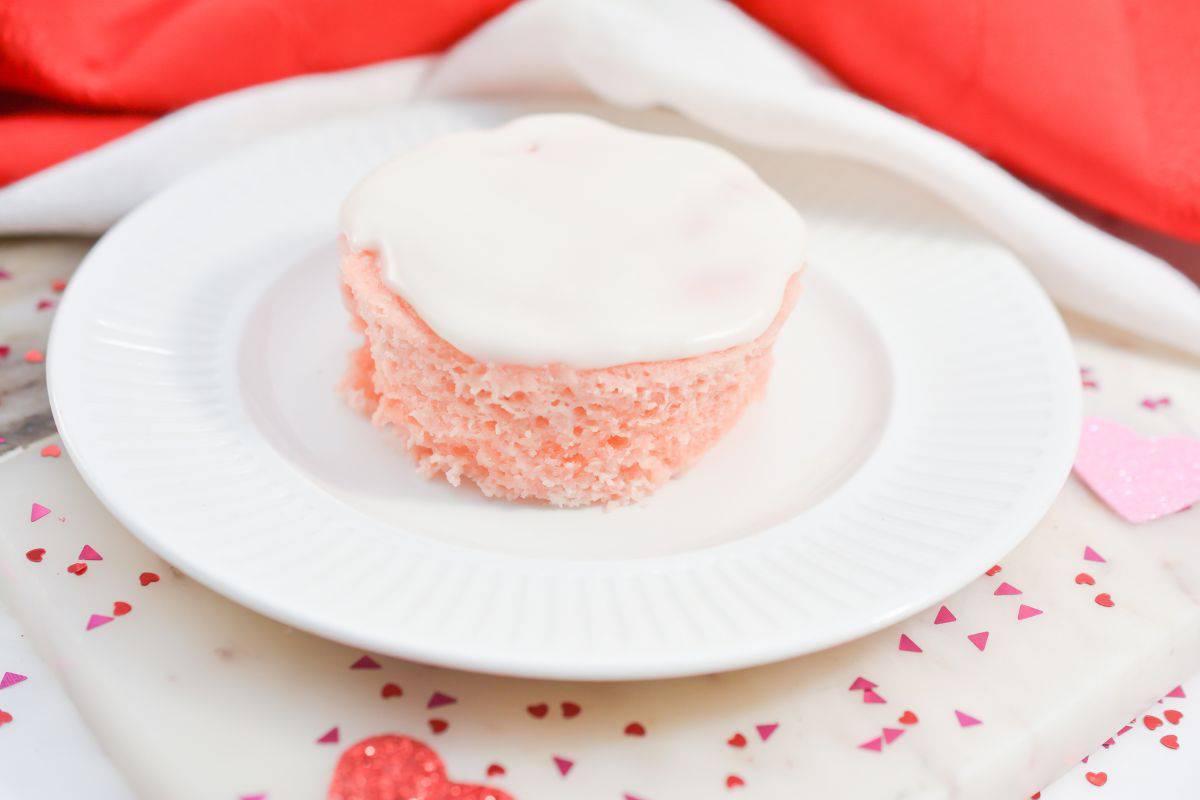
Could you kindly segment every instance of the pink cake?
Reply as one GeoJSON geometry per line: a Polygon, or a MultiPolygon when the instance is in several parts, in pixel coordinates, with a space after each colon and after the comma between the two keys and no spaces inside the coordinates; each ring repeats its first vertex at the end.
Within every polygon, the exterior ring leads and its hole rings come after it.
{"type": "MultiPolygon", "coordinates": [[[[772,364],[771,349],[799,294],[799,260],[779,269],[767,288],[744,291],[728,279],[714,292],[702,286],[678,308],[665,298],[635,312],[631,327],[644,320],[648,308],[662,308],[661,328],[674,332],[644,352],[656,353],[696,346],[691,333],[702,329],[692,320],[709,318],[707,308],[728,293],[757,310],[771,294],[775,297],[763,330],[735,333],[747,341],[688,356],[597,366],[593,363],[636,351],[636,336],[609,355],[603,327],[626,329],[612,317],[628,304],[613,301],[607,315],[593,320],[583,305],[572,311],[584,332],[563,333],[564,345],[538,316],[540,305],[574,294],[559,287],[550,297],[536,280],[492,305],[494,290],[477,300],[474,288],[458,289],[455,302],[440,302],[448,290],[430,293],[421,281],[431,272],[477,269],[464,258],[435,260],[428,239],[420,241],[426,258],[440,265],[438,270],[409,265],[393,276],[385,235],[363,235],[365,224],[345,211],[341,272],[345,302],[364,341],[354,353],[342,387],[348,402],[379,427],[395,434],[415,459],[420,472],[458,485],[465,477],[489,497],[538,500],[565,507],[626,503],[642,499],[693,464],[732,427],[749,404],[764,394],[772,364]],[[525,346],[511,353],[471,355],[439,334],[415,307],[411,294],[426,298],[433,315],[478,351],[525,346]],[[521,338],[521,328],[506,328],[506,313],[535,318],[541,338],[521,338]],[[535,346],[564,349],[536,353],[530,357],[547,363],[512,363],[535,346]]],[[[550,151],[563,118],[568,129],[576,119],[557,115],[520,132],[519,140],[532,135],[550,151]]],[[[517,235],[521,222],[506,218],[495,236],[517,235]]],[[[436,230],[417,226],[394,240],[407,243],[419,229],[438,239],[436,230]]],[[[595,302],[609,302],[602,287],[595,289],[595,302]]],[[[690,276],[679,291],[688,294],[696,282],[690,276]]],[[[478,222],[476,234],[489,237],[485,222],[478,222]]],[[[455,278],[454,286],[474,287],[474,283],[455,278]]],[[[503,211],[489,207],[488,222],[503,211]]],[[[590,280],[604,281],[590,266],[590,280]]],[[[645,331],[659,331],[652,318],[645,331]]],[[[502,260],[501,247],[488,248],[502,260]]]]}

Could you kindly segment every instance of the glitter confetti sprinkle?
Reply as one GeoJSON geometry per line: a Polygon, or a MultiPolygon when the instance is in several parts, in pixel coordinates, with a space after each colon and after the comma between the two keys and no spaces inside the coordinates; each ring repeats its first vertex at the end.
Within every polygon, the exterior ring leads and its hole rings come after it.
{"type": "Polygon", "coordinates": [[[646,732],[644,725],[639,722],[631,722],[624,727],[624,734],[628,736],[635,736],[640,737],[645,736],[646,732]]]}
{"type": "Polygon", "coordinates": [[[1083,559],[1089,561],[1101,563],[1106,563],[1106,559],[1101,556],[1097,551],[1090,546],[1085,546],[1083,554],[1083,559]]]}
{"type": "Polygon", "coordinates": [[[735,774],[729,774],[726,778],[725,784],[728,789],[734,789],[745,785],[745,781],[739,776],[735,774]]]}
{"type": "Polygon", "coordinates": [[[541,719],[545,717],[550,709],[547,703],[539,703],[526,706],[527,713],[536,718],[541,719]]]}
{"type": "Polygon", "coordinates": [[[97,614],[92,614],[87,623],[85,630],[90,631],[96,628],[109,623],[113,621],[113,617],[97,614]]]}
{"type": "Polygon", "coordinates": [[[349,668],[354,670],[367,669],[380,669],[381,665],[370,656],[365,654],[353,662],[349,668]]]}
{"type": "Polygon", "coordinates": [[[1165,697],[1168,697],[1180,699],[1185,699],[1186,695],[1181,685],[1177,685],[1177,686],[1165,695],[1165,697]]]}
{"type": "Polygon", "coordinates": [[[872,689],[877,687],[877,684],[860,676],[856,678],[849,688],[849,691],[854,691],[862,689],[872,689]]]}
{"type": "Polygon", "coordinates": [[[1007,582],[1002,582],[996,589],[994,592],[994,596],[1005,596],[1018,595],[1023,594],[1021,590],[1007,582]]]}
{"type": "Polygon", "coordinates": [[[46,549],[40,547],[38,548],[34,548],[26,552],[26,558],[33,563],[41,563],[46,553],[46,549]]]}
{"type": "Polygon", "coordinates": [[[427,702],[426,707],[430,709],[457,703],[457,698],[439,691],[434,691],[431,695],[427,702]]]}
{"type": "Polygon", "coordinates": [[[858,749],[862,749],[874,752],[882,752],[883,744],[883,740],[882,736],[879,736],[864,742],[858,745],[858,749]]]}
{"type": "Polygon", "coordinates": [[[53,307],[53,302],[47,299],[39,299],[36,305],[36,311],[42,311],[53,307]]]}
{"type": "Polygon", "coordinates": [[[983,631],[973,634],[967,635],[968,640],[981,652],[985,650],[989,636],[989,631],[983,631]]]}
{"type": "Polygon", "coordinates": [[[571,760],[562,756],[554,755],[552,759],[557,769],[562,777],[566,777],[573,767],[575,763],[571,760]]]}
{"type": "Polygon", "coordinates": [[[954,712],[957,720],[961,727],[970,727],[982,724],[981,720],[960,710],[956,709],[954,712]]]}
{"type": "Polygon", "coordinates": [[[81,576],[86,573],[88,569],[88,564],[81,562],[77,562],[67,566],[67,572],[77,576],[81,576]]]}
{"type": "Polygon", "coordinates": [[[382,686],[380,694],[383,699],[388,699],[392,697],[399,697],[403,695],[403,691],[401,687],[394,683],[389,682],[382,686]]]}
{"type": "Polygon", "coordinates": [[[160,578],[156,573],[150,572],[142,572],[139,577],[139,581],[142,586],[148,586],[149,584],[158,582],[160,578]]]}
{"type": "Polygon", "coordinates": [[[737,732],[726,741],[727,745],[737,748],[742,748],[746,746],[747,740],[745,736],[740,732],[737,732]]]}
{"type": "Polygon", "coordinates": [[[27,363],[34,364],[44,363],[46,357],[42,351],[35,349],[30,349],[24,354],[24,359],[27,363]]]}
{"type": "Polygon", "coordinates": [[[1018,610],[1017,617],[1018,622],[1043,614],[1043,611],[1035,607],[1025,604],[1021,604],[1018,610]]]}
{"type": "Polygon", "coordinates": [[[506,769],[501,764],[493,763],[488,765],[486,772],[487,777],[494,777],[506,775],[506,769]]]}
{"type": "Polygon", "coordinates": [[[756,730],[762,742],[766,742],[774,733],[778,729],[779,725],[778,723],[770,723],[768,724],[760,724],[756,725],[756,730]]]}
{"type": "Polygon", "coordinates": [[[449,728],[449,722],[443,719],[437,718],[428,719],[428,724],[433,734],[439,735],[449,728]]]}
{"type": "Polygon", "coordinates": [[[1132,523],[1147,522],[1181,510],[1200,501],[1200,437],[1146,437],[1112,420],[1092,417],[1085,420],[1074,467],[1076,473],[1100,499],[1121,517],[1132,523]]]}
{"type": "Polygon", "coordinates": [[[885,727],[882,732],[885,745],[886,744],[891,744],[904,733],[904,729],[885,727]]]}
{"type": "Polygon", "coordinates": [[[863,691],[863,702],[869,704],[882,704],[886,703],[886,699],[872,689],[868,689],[863,691]]]}
{"type": "Polygon", "coordinates": [[[321,744],[335,744],[339,742],[340,738],[339,728],[335,725],[316,740],[316,743],[321,744]]]}
{"type": "Polygon", "coordinates": [[[41,457],[46,457],[57,458],[61,456],[61,449],[56,443],[44,446],[40,452],[41,457]]]}
{"type": "Polygon", "coordinates": [[[51,284],[52,290],[57,293],[61,293],[65,290],[67,283],[64,279],[54,279],[51,284]]]}
{"type": "Polygon", "coordinates": [[[997,564],[998,565],[994,565],[985,572],[985,576],[992,577],[997,574],[1002,570],[1001,566],[997,564]]]}
{"type": "Polygon", "coordinates": [[[0,359],[6,358],[10,355],[11,351],[11,346],[7,345],[0,345],[0,359]]]}
{"type": "Polygon", "coordinates": [[[27,680],[27,676],[12,672],[6,671],[0,679],[0,690],[8,688],[14,685],[18,684],[27,680]]]}
{"type": "Polygon", "coordinates": [[[1157,398],[1147,397],[1142,400],[1140,405],[1145,408],[1152,411],[1156,410],[1162,406],[1171,406],[1171,400],[1169,396],[1161,396],[1157,398]]]}
{"type": "Polygon", "coordinates": [[[907,652],[920,653],[924,651],[906,634],[900,634],[898,649],[907,652]]]}
{"type": "Polygon", "coordinates": [[[33,502],[31,507],[30,522],[36,522],[51,513],[51,509],[48,508],[37,502],[33,502]]]}
{"type": "Polygon", "coordinates": [[[96,561],[103,560],[103,558],[99,552],[89,545],[85,544],[77,557],[80,560],[85,560],[96,561]]]}
{"type": "Polygon", "coordinates": [[[14,717],[9,713],[3,710],[0,710],[0,726],[13,722],[14,717]]]}
{"type": "Polygon", "coordinates": [[[561,703],[561,711],[564,718],[572,718],[580,714],[581,710],[582,710],[580,705],[570,701],[561,703]]]}
{"type": "Polygon", "coordinates": [[[942,605],[939,610],[934,620],[934,624],[937,625],[945,624],[956,621],[955,615],[944,605],[942,605]]]}

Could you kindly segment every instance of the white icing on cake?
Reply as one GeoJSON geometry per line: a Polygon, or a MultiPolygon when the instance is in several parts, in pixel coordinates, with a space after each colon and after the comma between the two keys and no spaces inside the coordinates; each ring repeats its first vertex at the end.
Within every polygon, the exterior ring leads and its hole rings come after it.
{"type": "Polygon", "coordinates": [[[384,283],[404,298],[437,334],[476,360],[529,365],[560,363],[583,369],[694,356],[752,341],[766,330],[780,308],[788,278],[803,266],[806,230],[796,211],[739,159],[712,145],[694,140],[629,131],[583,115],[547,114],[521,118],[493,130],[451,134],[403,154],[379,167],[355,188],[343,205],[340,224],[352,248],[379,253],[384,283]]]}

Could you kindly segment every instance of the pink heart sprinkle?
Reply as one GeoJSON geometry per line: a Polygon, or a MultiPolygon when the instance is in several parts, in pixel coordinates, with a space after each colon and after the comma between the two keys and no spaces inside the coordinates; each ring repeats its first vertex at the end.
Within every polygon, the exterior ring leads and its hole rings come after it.
{"type": "Polygon", "coordinates": [[[103,560],[102,556],[93,548],[89,545],[85,544],[78,555],[78,560],[92,560],[94,561],[103,560]]]}
{"type": "Polygon", "coordinates": [[[877,684],[860,676],[856,678],[849,688],[849,691],[854,691],[862,689],[871,689],[876,688],[877,684]]]}
{"type": "Polygon", "coordinates": [[[1106,563],[1106,560],[1095,550],[1089,546],[1085,546],[1083,557],[1086,560],[1095,562],[1106,563]]]}
{"type": "Polygon", "coordinates": [[[89,631],[95,628],[113,621],[114,617],[96,614],[92,614],[90,617],[85,630],[89,631]]]}
{"type": "Polygon", "coordinates": [[[959,710],[955,710],[956,717],[961,727],[969,727],[982,724],[982,721],[959,710]]]}
{"type": "Polygon", "coordinates": [[[955,615],[944,605],[940,607],[933,623],[936,625],[943,624],[955,621],[956,619],[955,615]]]}
{"type": "Polygon", "coordinates": [[[881,704],[886,703],[885,698],[878,694],[874,690],[868,689],[863,692],[863,702],[870,704],[881,704]]]}
{"type": "Polygon", "coordinates": [[[899,650],[909,652],[921,653],[923,651],[910,637],[905,634],[901,634],[899,641],[899,650]]]}
{"type": "Polygon", "coordinates": [[[325,744],[338,743],[340,738],[339,730],[338,726],[334,726],[316,740],[316,743],[325,744]]]}
{"type": "Polygon", "coordinates": [[[997,588],[994,593],[995,596],[1000,596],[1017,595],[1022,594],[1021,590],[1006,582],[1002,582],[997,588]]]}
{"type": "Polygon", "coordinates": [[[980,651],[984,651],[988,640],[989,633],[986,631],[968,635],[967,637],[980,651]]]}
{"type": "Polygon", "coordinates": [[[32,503],[30,522],[35,522],[52,512],[50,509],[36,502],[32,503]]]}
{"type": "Polygon", "coordinates": [[[555,755],[557,756],[553,756],[553,760],[562,777],[566,777],[574,765],[574,761],[555,755]]]}
{"type": "Polygon", "coordinates": [[[1085,420],[1074,467],[1076,473],[1103,502],[1124,519],[1134,523],[1146,522],[1181,510],[1200,501],[1200,439],[1189,437],[1145,437],[1112,420],[1090,417],[1085,420]]]}
{"type": "Polygon", "coordinates": [[[904,729],[889,728],[885,727],[883,730],[883,738],[886,744],[890,744],[900,737],[904,733],[904,729]]]}
{"type": "Polygon", "coordinates": [[[264,794],[244,795],[239,797],[239,800],[267,800],[267,794],[263,793],[264,794]]]}
{"type": "Polygon", "coordinates": [[[882,752],[883,745],[883,741],[882,737],[876,737],[857,746],[858,748],[877,752],[882,752]]]}
{"type": "Polygon", "coordinates": [[[1019,609],[1017,617],[1018,621],[1024,620],[1028,618],[1037,616],[1043,613],[1041,610],[1028,605],[1022,604],[1019,609]]]}
{"type": "Polygon", "coordinates": [[[1183,686],[1177,686],[1169,692],[1165,697],[1169,697],[1181,699],[1185,699],[1186,695],[1182,687],[1183,686]]]}
{"type": "Polygon", "coordinates": [[[768,724],[760,724],[756,725],[756,729],[760,737],[761,741],[767,741],[776,730],[778,727],[778,723],[772,723],[768,724]]]}
{"type": "Polygon", "coordinates": [[[27,680],[27,676],[16,673],[6,671],[0,681],[0,690],[4,689],[27,680]]]}
{"type": "Polygon", "coordinates": [[[380,669],[381,665],[370,656],[365,654],[350,665],[350,669],[380,669]]]}
{"type": "Polygon", "coordinates": [[[442,706],[453,704],[458,701],[455,697],[445,694],[439,691],[435,691],[431,696],[427,702],[427,708],[431,709],[442,706]]]}

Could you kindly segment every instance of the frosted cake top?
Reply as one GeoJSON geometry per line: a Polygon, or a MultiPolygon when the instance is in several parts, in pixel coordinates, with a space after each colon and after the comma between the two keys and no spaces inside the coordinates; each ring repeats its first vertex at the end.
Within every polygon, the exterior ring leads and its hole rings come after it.
{"type": "Polygon", "coordinates": [[[801,268],[805,251],[805,226],[796,211],[740,160],[716,146],[694,140],[631,131],[579,114],[545,114],[521,118],[495,129],[450,134],[402,154],[377,168],[354,189],[341,209],[341,227],[352,248],[377,252],[384,282],[406,300],[437,334],[476,360],[531,366],[558,362],[582,369],[695,356],[751,341],[767,330],[780,307],[789,277],[801,268]]]}

